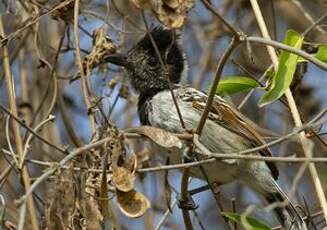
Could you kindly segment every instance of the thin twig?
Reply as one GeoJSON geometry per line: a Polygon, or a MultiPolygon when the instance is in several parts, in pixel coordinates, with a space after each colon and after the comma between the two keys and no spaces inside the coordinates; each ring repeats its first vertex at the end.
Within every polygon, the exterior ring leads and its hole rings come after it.
{"type": "Polygon", "coordinates": [[[6,113],[18,123],[25,129],[29,132],[31,133],[37,138],[41,141],[43,142],[54,149],[59,151],[60,152],[64,154],[66,154],[66,150],[55,145],[50,142],[35,132],[34,131],[31,127],[27,126],[24,121],[23,121],[12,113],[4,106],[1,103],[0,105],[0,109],[4,111],[6,113]]]}
{"type": "MultiPolygon", "coordinates": [[[[233,197],[231,201],[232,205],[232,211],[233,213],[237,213],[236,206],[236,199],[234,198],[233,197]]],[[[237,230],[237,222],[234,222],[234,230],[237,230]]]]}
{"type": "MultiPolygon", "coordinates": [[[[237,107],[238,110],[242,110],[241,109],[249,99],[251,96],[255,91],[255,89],[251,89],[243,99],[239,105],[237,107]]],[[[268,72],[269,71],[271,70],[273,66],[271,64],[271,66],[267,68],[267,69],[262,75],[261,77],[260,75],[259,82],[260,82],[265,78],[268,72]]]]}
{"type": "MultiPolygon", "coordinates": [[[[137,173],[141,173],[156,172],[160,171],[181,169],[195,167],[202,165],[213,163],[217,160],[222,159],[235,159],[262,161],[284,163],[301,163],[306,162],[323,163],[327,163],[327,157],[313,157],[309,158],[303,157],[268,157],[251,155],[228,154],[205,152],[210,155],[216,155],[207,159],[187,163],[164,165],[155,166],[153,167],[143,168],[136,170],[137,173]]],[[[57,162],[48,162],[30,159],[27,159],[24,161],[42,166],[52,166],[57,162]]],[[[62,169],[65,169],[79,171],[82,169],[78,167],[70,167],[62,166],[62,169]]],[[[95,172],[100,173],[103,172],[99,169],[88,169],[89,172],[95,172]]],[[[9,151],[5,149],[1,149],[3,153],[11,157],[11,155],[9,151]]],[[[107,173],[111,173],[111,171],[107,169],[107,173]]]]}
{"type": "Polygon", "coordinates": [[[306,36],[309,32],[315,28],[320,32],[323,34],[326,34],[326,31],[322,28],[319,25],[318,27],[319,23],[323,21],[326,16],[327,18],[327,13],[323,14],[317,21],[314,21],[314,20],[311,16],[303,7],[300,1],[298,1],[292,0],[292,3],[298,7],[302,12],[304,16],[312,25],[302,33],[302,36],[306,36]]]}
{"type": "Polygon", "coordinates": [[[57,97],[58,90],[58,86],[56,73],[56,69],[61,48],[63,44],[67,27],[65,26],[63,30],[63,34],[62,34],[54,57],[54,61],[52,66],[47,62],[45,62],[50,69],[50,75],[49,77],[44,95],[41,98],[41,100],[33,115],[33,118],[29,126],[33,126],[39,113],[41,112],[41,108],[42,108],[45,102],[50,91],[51,82],[53,81],[53,93],[54,91],[50,105],[46,113],[45,112],[45,117],[48,117],[51,113],[52,109],[54,108],[57,97]]]}
{"type": "MultiPolygon", "coordinates": [[[[180,198],[182,202],[189,200],[188,187],[190,173],[189,168],[184,168],[183,173],[181,185],[181,191],[180,198]]],[[[185,208],[182,208],[182,211],[184,223],[186,230],[193,230],[193,228],[189,212],[189,210],[185,208]]]]}
{"type": "Polygon", "coordinates": [[[0,39],[0,44],[2,44],[8,42],[17,36],[23,31],[39,21],[41,18],[54,12],[55,11],[65,7],[72,2],[74,1],[72,0],[69,0],[62,2],[50,10],[46,12],[36,16],[32,16],[35,18],[30,18],[25,21],[25,23],[22,23],[24,26],[11,33],[6,36],[3,36],[1,40],[0,39]],[[31,20],[31,21],[26,23],[27,20],[31,20]]]}
{"type": "Polygon", "coordinates": [[[204,224],[202,223],[201,219],[196,210],[191,211],[193,212],[194,216],[194,217],[197,221],[200,228],[200,230],[205,230],[204,224]]]}
{"type": "Polygon", "coordinates": [[[57,103],[61,114],[64,126],[72,142],[75,146],[76,147],[82,147],[83,145],[83,143],[78,136],[74,129],[73,125],[69,116],[69,111],[67,111],[68,109],[65,105],[65,103],[61,90],[59,90],[57,103]]]}
{"type": "Polygon", "coordinates": [[[197,134],[201,135],[202,130],[204,126],[211,107],[213,101],[216,94],[217,89],[221,76],[224,67],[228,59],[232,53],[239,43],[240,40],[238,38],[234,37],[220,59],[219,60],[215,74],[214,82],[212,84],[207,101],[203,112],[198,124],[196,131],[197,134]]]}
{"type": "Polygon", "coordinates": [[[215,15],[230,31],[231,32],[232,32],[234,36],[236,36],[239,30],[235,28],[236,27],[232,25],[222,17],[218,11],[216,11],[214,7],[206,0],[201,0],[201,1],[209,11],[215,15]]]}
{"type": "MultiPolygon", "coordinates": [[[[29,145],[30,142],[34,136],[31,132],[28,136],[24,145],[24,149],[22,158],[18,167],[19,167],[20,170],[23,167],[28,150],[30,146],[29,145]]],[[[50,115],[47,119],[41,122],[35,127],[34,131],[35,133],[38,132],[41,127],[47,123],[54,120],[56,116],[50,115]]]]}
{"type": "MultiPolygon", "coordinates": [[[[280,42],[274,41],[268,38],[254,37],[250,36],[252,37],[247,37],[244,39],[248,42],[264,44],[270,46],[268,47],[272,47],[284,50],[302,57],[308,60],[320,68],[324,70],[327,70],[327,64],[321,61],[313,56],[302,50],[291,47],[280,42]]],[[[278,64],[278,59],[277,62],[278,64]]]]}
{"type": "MultiPolygon", "coordinates": [[[[167,209],[162,217],[158,223],[155,228],[155,230],[160,230],[163,226],[170,213],[170,211],[167,207],[167,209]]],[[[171,209],[173,210],[177,204],[178,200],[176,199],[172,202],[171,209]]]]}
{"type": "Polygon", "coordinates": [[[79,71],[81,75],[81,81],[83,96],[87,109],[87,111],[92,132],[94,133],[96,128],[95,123],[95,119],[92,113],[92,112],[88,110],[92,107],[90,100],[90,96],[87,81],[85,74],[81,57],[80,48],[80,39],[78,23],[79,11],[79,6],[80,0],[75,0],[74,9],[74,34],[76,50],[76,56],[75,54],[76,62],[77,66],[78,64],[79,71]]]}
{"type": "Polygon", "coordinates": [[[112,5],[113,7],[119,15],[123,18],[133,26],[133,28],[135,28],[140,31],[145,32],[143,28],[140,26],[138,22],[135,22],[131,20],[130,16],[123,13],[118,7],[115,0],[111,0],[112,5]]]}
{"type": "Polygon", "coordinates": [[[14,161],[17,166],[19,165],[19,159],[18,161],[19,156],[17,157],[16,153],[15,153],[11,143],[10,133],[9,130],[10,121],[10,117],[11,116],[7,115],[5,129],[5,134],[10,154],[13,158],[14,161]]]}
{"type": "MultiPolygon", "coordinates": [[[[215,200],[216,204],[219,208],[220,209],[220,213],[225,211],[224,210],[223,205],[221,203],[218,196],[219,194],[219,190],[217,193],[217,189],[213,188],[215,187],[211,181],[210,181],[206,171],[205,170],[202,164],[198,166],[199,168],[201,173],[205,179],[210,190],[211,190],[215,200]]],[[[223,217],[223,219],[226,225],[229,229],[232,229],[232,224],[227,217],[223,217]]],[[[196,161],[199,161],[198,156],[195,156],[196,161]]],[[[194,135],[198,136],[197,134],[194,135]]]]}
{"type": "MultiPolygon", "coordinates": [[[[163,69],[167,72],[167,68],[161,56],[158,48],[155,41],[152,36],[152,35],[149,30],[149,27],[146,20],[144,13],[144,11],[140,11],[147,31],[147,33],[155,50],[156,54],[163,69]]],[[[181,185],[181,199],[183,200],[187,200],[188,198],[188,191],[187,193],[189,174],[189,170],[185,169],[183,172],[182,180],[181,185]]],[[[182,128],[185,129],[186,127],[180,110],[173,90],[172,83],[170,82],[169,75],[167,75],[168,85],[169,83],[169,89],[178,115],[182,128]]],[[[188,230],[192,230],[193,228],[188,209],[182,209],[183,216],[185,227],[188,230]]],[[[174,42],[173,40],[172,43],[174,42]]]]}

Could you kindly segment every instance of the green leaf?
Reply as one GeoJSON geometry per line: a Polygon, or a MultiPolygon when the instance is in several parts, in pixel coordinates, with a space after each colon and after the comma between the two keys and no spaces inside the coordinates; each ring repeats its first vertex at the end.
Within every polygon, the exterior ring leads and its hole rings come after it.
{"type": "Polygon", "coordinates": [[[245,216],[237,213],[226,212],[222,212],[222,215],[232,221],[242,225],[245,229],[250,230],[273,230],[268,225],[261,221],[255,218],[249,216],[245,216]]]}
{"type": "MultiPolygon", "coordinates": [[[[270,88],[259,100],[259,106],[261,107],[273,102],[282,96],[291,84],[296,68],[298,57],[297,55],[290,53],[286,51],[282,51],[279,57],[279,61],[278,68],[275,75],[273,76],[270,88]]],[[[302,45],[303,41],[303,37],[297,32],[292,30],[288,30],[285,38],[283,42],[285,44],[295,48],[300,49],[302,45]]]]}
{"type": "Polygon", "coordinates": [[[220,81],[218,86],[217,93],[217,94],[221,95],[232,94],[248,90],[254,88],[258,87],[260,86],[257,81],[251,78],[243,76],[228,76],[220,81]]]}
{"type": "Polygon", "coordinates": [[[323,45],[319,46],[317,54],[314,56],[318,59],[323,62],[327,62],[327,45],[323,45]]]}

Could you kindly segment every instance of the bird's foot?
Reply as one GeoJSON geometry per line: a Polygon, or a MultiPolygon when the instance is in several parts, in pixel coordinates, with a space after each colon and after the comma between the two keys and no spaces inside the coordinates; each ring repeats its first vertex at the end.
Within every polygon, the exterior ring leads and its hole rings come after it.
{"type": "Polygon", "coordinates": [[[194,210],[198,208],[198,207],[197,203],[196,205],[191,195],[190,196],[189,192],[186,199],[182,198],[179,194],[178,201],[178,206],[180,209],[189,210],[194,210]]]}

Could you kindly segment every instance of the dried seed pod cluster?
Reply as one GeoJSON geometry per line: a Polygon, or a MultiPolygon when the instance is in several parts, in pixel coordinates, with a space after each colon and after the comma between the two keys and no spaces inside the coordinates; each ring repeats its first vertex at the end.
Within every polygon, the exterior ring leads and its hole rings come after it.
{"type": "Polygon", "coordinates": [[[144,9],[148,9],[150,8],[161,22],[168,27],[173,28],[180,28],[184,24],[186,16],[189,10],[194,6],[195,2],[194,0],[139,0],[132,0],[135,5],[140,8],[144,9]]]}

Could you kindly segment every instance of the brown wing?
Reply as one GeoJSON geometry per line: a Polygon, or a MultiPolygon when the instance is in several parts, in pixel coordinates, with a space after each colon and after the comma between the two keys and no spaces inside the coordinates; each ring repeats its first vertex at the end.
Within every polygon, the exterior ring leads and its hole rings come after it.
{"type": "MultiPolygon", "coordinates": [[[[220,125],[233,132],[249,140],[249,142],[254,144],[252,145],[255,147],[266,143],[258,132],[256,131],[252,122],[238,111],[230,106],[220,97],[216,96],[212,104],[208,119],[214,120],[216,122],[220,125]]],[[[202,98],[197,97],[193,102],[193,107],[199,110],[203,111],[207,97],[207,95],[200,93],[202,94],[202,98]]],[[[278,170],[274,162],[265,162],[271,171],[274,178],[277,179],[279,174],[278,170]]],[[[271,151],[267,148],[260,150],[260,154],[264,156],[272,156],[271,151]]]]}

